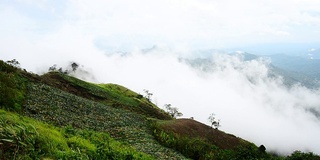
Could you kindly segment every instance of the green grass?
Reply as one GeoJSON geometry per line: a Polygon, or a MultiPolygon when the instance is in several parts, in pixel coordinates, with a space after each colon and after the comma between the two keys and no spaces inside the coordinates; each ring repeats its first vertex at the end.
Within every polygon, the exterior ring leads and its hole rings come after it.
{"type": "Polygon", "coordinates": [[[129,145],[117,141],[113,139],[106,133],[89,130],[77,130],[69,126],[61,128],[47,124],[28,118],[20,116],[19,115],[2,110],[0,110],[0,133],[1,159],[43,159],[47,158],[54,159],[153,159],[152,156],[137,151],[129,145]]]}
{"type": "MultiPolygon", "coordinates": [[[[172,148],[180,152],[187,157],[194,159],[209,160],[213,159],[218,160],[239,160],[258,159],[263,160],[276,159],[280,160],[285,157],[277,157],[260,150],[259,148],[252,143],[236,138],[238,142],[233,141],[235,140],[234,136],[226,134],[220,131],[213,129],[209,127],[204,127],[197,126],[200,131],[194,131],[192,127],[197,123],[187,123],[192,120],[184,120],[183,123],[177,123],[178,120],[171,120],[167,121],[163,120],[153,120],[153,133],[159,142],[165,146],[172,148]],[[221,143],[217,141],[223,141],[223,143],[232,143],[233,146],[224,145],[220,147],[221,143]],[[203,134],[204,132],[208,132],[208,128],[211,130],[210,134],[203,134]],[[220,140],[219,136],[224,136],[224,139],[220,140]],[[186,130],[184,129],[189,125],[191,127],[186,130]],[[177,129],[180,125],[184,125],[177,129]]],[[[182,122],[183,118],[179,121],[182,122]]]]}
{"type": "Polygon", "coordinates": [[[2,61],[0,61],[0,107],[8,110],[15,111],[19,111],[22,109],[22,105],[26,94],[26,91],[27,79],[23,77],[20,73],[23,72],[21,70],[15,67],[9,65],[2,61]]]}
{"type": "Polygon", "coordinates": [[[80,97],[74,95],[52,87],[39,83],[30,83],[28,86],[28,92],[25,103],[23,114],[29,117],[58,126],[64,127],[71,126],[77,129],[88,129],[100,132],[108,132],[112,137],[137,149],[138,151],[143,152],[162,159],[177,157],[180,159],[185,159],[185,157],[171,149],[164,147],[157,142],[153,136],[151,131],[149,122],[145,116],[133,112],[129,112],[124,109],[120,109],[112,107],[80,97]]]}
{"type": "Polygon", "coordinates": [[[87,99],[96,101],[115,108],[125,109],[131,112],[134,112],[147,117],[151,117],[159,119],[173,119],[167,113],[152,103],[148,102],[143,96],[132,91],[122,86],[115,84],[95,84],[86,82],[73,77],[56,72],[51,72],[42,76],[42,77],[48,85],[56,87],[65,91],[87,99]]]}
{"type": "MultiPolygon", "coordinates": [[[[189,159],[185,157],[196,159],[259,159],[296,160],[300,159],[319,160],[319,156],[312,153],[295,152],[286,157],[277,157],[260,151],[254,144],[246,142],[238,146],[224,138],[230,136],[223,132],[219,132],[223,145],[217,143],[217,146],[204,136],[194,135],[195,131],[189,132],[188,127],[181,128],[174,123],[179,120],[174,120],[166,113],[140,95],[122,86],[115,84],[95,84],[86,82],[73,77],[55,72],[48,73],[42,76],[34,75],[0,61],[0,117],[0,159],[101,159],[189,159]],[[186,134],[178,134],[172,131],[182,131],[187,130],[186,134]],[[159,127],[165,125],[174,128],[159,127]],[[224,145],[231,148],[222,149],[224,145]]],[[[205,124],[197,124],[198,127],[205,124]]]]}

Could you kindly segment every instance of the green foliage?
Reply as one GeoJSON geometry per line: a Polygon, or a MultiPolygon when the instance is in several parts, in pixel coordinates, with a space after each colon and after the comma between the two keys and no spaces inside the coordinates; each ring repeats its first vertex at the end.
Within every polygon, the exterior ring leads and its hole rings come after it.
{"type": "Polygon", "coordinates": [[[106,133],[87,130],[76,130],[69,126],[64,128],[58,128],[24,117],[20,117],[15,114],[0,110],[0,159],[43,159],[47,158],[58,159],[144,159],[153,159],[152,157],[144,153],[138,152],[132,147],[114,140],[106,133]]]}
{"type": "Polygon", "coordinates": [[[113,99],[119,104],[133,106],[138,106],[141,101],[137,100],[136,97],[138,97],[138,94],[122,86],[114,84],[99,84],[98,86],[102,87],[109,95],[113,99]]]}
{"type": "Polygon", "coordinates": [[[311,152],[305,153],[300,151],[296,151],[294,152],[290,155],[286,157],[286,160],[320,160],[320,156],[317,155],[311,152]]]}
{"type": "Polygon", "coordinates": [[[234,158],[233,159],[241,160],[256,159],[271,159],[271,155],[269,155],[264,152],[263,152],[256,146],[252,143],[243,143],[242,145],[238,146],[235,150],[234,158]]]}
{"type": "MultiPolygon", "coordinates": [[[[185,159],[182,155],[177,153],[173,150],[162,146],[154,139],[151,133],[148,120],[142,115],[122,109],[118,109],[99,103],[67,93],[55,88],[42,84],[36,84],[30,83],[28,86],[28,96],[27,96],[24,108],[24,114],[30,117],[59,126],[65,127],[65,135],[68,135],[67,138],[77,137],[77,130],[82,129],[94,130],[100,132],[107,132],[114,138],[122,142],[127,143],[134,147],[139,151],[149,154],[155,157],[160,157],[164,159],[176,157],[179,159],[185,159]]],[[[73,145],[75,151],[77,146],[81,152],[83,144],[88,144],[83,141],[82,144],[68,143],[73,145]]],[[[81,136],[88,137],[84,132],[81,136]]],[[[102,151],[96,146],[97,150],[96,152],[102,151]]],[[[112,154],[117,152],[112,151],[112,154]]],[[[104,144],[105,147],[108,144],[104,144]]]]}
{"type": "Polygon", "coordinates": [[[145,95],[146,100],[149,102],[151,102],[151,96],[152,98],[153,93],[152,93],[148,90],[144,89],[145,95]]]}
{"type": "Polygon", "coordinates": [[[11,60],[10,60],[6,62],[8,64],[14,67],[19,68],[20,68],[20,63],[15,59],[11,60]]]}
{"type": "Polygon", "coordinates": [[[38,132],[36,130],[33,125],[21,123],[15,123],[3,117],[0,117],[0,142],[2,157],[2,159],[7,156],[12,155],[12,157],[16,157],[18,153],[19,154],[27,154],[28,152],[32,152],[31,146],[35,145],[35,137],[38,136],[38,132]]]}
{"type": "Polygon", "coordinates": [[[166,146],[174,149],[180,152],[187,157],[194,159],[212,159],[214,156],[213,151],[216,151],[218,148],[215,146],[202,139],[198,138],[193,138],[181,136],[178,135],[173,133],[168,133],[161,129],[157,127],[154,130],[154,135],[157,140],[162,144],[166,146]]]}
{"type": "MultiPolygon", "coordinates": [[[[188,137],[193,134],[179,135],[159,127],[155,121],[168,119],[172,119],[169,115],[150,102],[150,97],[144,97],[122,86],[114,84],[93,84],[56,72],[52,72],[42,76],[33,75],[21,70],[17,61],[10,61],[10,65],[0,60],[0,107],[12,111],[18,111],[21,115],[0,110],[0,159],[127,159],[186,159],[185,156],[194,159],[238,160],[251,159],[297,160],[301,159],[312,160],[319,160],[319,156],[312,153],[295,152],[286,157],[276,157],[265,152],[265,148],[258,148],[254,144],[246,142],[232,149],[223,149],[216,146],[207,139],[200,137],[188,137]],[[30,118],[21,116],[22,114],[30,118]]],[[[171,123],[170,120],[164,123],[171,123]]]]}
{"type": "Polygon", "coordinates": [[[71,148],[80,148],[82,151],[82,149],[84,150],[88,150],[90,152],[94,152],[96,149],[95,145],[91,144],[89,141],[78,136],[74,136],[70,138],[67,141],[68,145],[71,146],[73,147],[71,148]]]}
{"type": "Polygon", "coordinates": [[[18,68],[5,62],[1,60],[0,61],[0,71],[7,73],[13,73],[17,71],[18,69],[18,68]]]}
{"type": "Polygon", "coordinates": [[[19,69],[13,66],[9,65],[2,61],[0,61],[0,107],[8,110],[15,111],[19,111],[21,110],[24,99],[25,98],[26,90],[27,79],[22,76],[19,69]]]}
{"type": "Polygon", "coordinates": [[[50,72],[42,76],[42,78],[48,85],[56,87],[65,91],[87,99],[102,103],[106,105],[121,109],[125,109],[131,112],[134,112],[147,117],[151,117],[161,119],[171,119],[171,117],[165,112],[159,108],[155,105],[151,103],[145,98],[143,98],[138,94],[122,86],[114,84],[95,84],[89,83],[67,75],[56,72],[50,72]]]}
{"type": "Polygon", "coordinates": [[[166,110],[167,113],[173,118],[175,118],[183,116],[183,115],[180,111],[179,113],[179,109],[176,107],[172,107],[171,104],[165,104],[164,106],[166,110]]]}
{"type": "Polygon", "coordinates": [[[41,148],[40,153],[41,154],[47,155],[51,155],[55,157],[62,157],[71,153],[71,151],[67,144],[63,134],[56,128],[52,127],[54,126],[46,125],[41,123],[37,123],[36,127],[39,134],[40,135],[37,139],[39,143],[38,145],[42,145],[38,147],[41,148]]]}
{"type": "Polygon", "coordinates": [[[110,102],[108,103],[117,108],[121,108],[138,113],[138,114],[142,114],[148,117],[156,118],[161,119],[171,119],[171,117],[165,112],[152,103],[150,99],[152,94],[147,90],[145,90],[148,96],[144,97],[140,94],[138,94],[122,86],[115,84],[99,84],[98,86],[103,87],[107,93],[108,91],[109,97],[113,97],[111,103],[110,102]]]}
{"type": "MultiPolygon", "coordinates": [[[[154,135],[159,142],[164,145],[168,147],[173,148],[178,151],[187,157],[194,159],[209,160],[213,159],[218,160],[239,160],[262,159],[273,159],[274,157],[266,153],[261,151],[258,147],[251,143],[246,142],[242,142],[237,146],[233,149],[222,149],[210,142],[206,139],[198,137],[186,136],[180,135],[176,133],[168,131],[162,128],[160,124],[156,122],[153,124],[154,130],[154,135]]],[[[165,123],[164,121],[159,123],[165,123]]],[[[173,123],[169,121],[168,123],[173,123]]]]}

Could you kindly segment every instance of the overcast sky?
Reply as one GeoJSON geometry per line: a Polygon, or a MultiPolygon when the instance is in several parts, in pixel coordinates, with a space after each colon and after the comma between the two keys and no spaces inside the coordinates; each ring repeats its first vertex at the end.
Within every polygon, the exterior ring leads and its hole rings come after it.
{"type": "Polygon", "coordinates": [[[148,48],[154,45],[168,46],[175,48],[199,49],[216,48],[228,48],[256,44],[279,43],[320,43],[320,1],[316,0],[213,0],[129,0],[86,0],[81,1],[75,0],[0,0],[0,44],[1,54],[7,54],[11,52],[20,52],[27,49],[32,45],[38,45],[43,41],[49,41],[53,47],[57,43],[69,43],[69,48],[78,47],[82,43],[73,39],[80,38],[93,44],[93,46],[106,51],[126,51],[134,49],[148,48]],[[21,50],[13,50],[17,45],[21,45],[21,50]]]}
{"type": "Polygon", "coordinates": [[[71,61],[76,61],[94,76],[81,78],[101,83],[114,83],[123,85],[137,92],[143,93],[143,89],[147,89],[154,93],[153,102],[161,107],[165,104],[169,103],[180,108],[185,117],[193,117],[197,120],[206,123],[210,113],[214,112],[221,121],[222,130],[251,141],[258,145],[265,144],[268,150],[288,154],[294,150],[311,151],[320,154],[319,138],[320,132],[319,118],[310,113],[310,109],[320,112],[320,89],[311,90],[299,85],[289,88],[283,85],[281,78],[268,77],[268,62],[263,60],[243,61],[238,56],[222,55],[212,55],[215,65],[211,66],[212,72],[203,72],[195,69],[181,62],[181,53],[187,56],[195,50],[237,48],[255,45],[264,50],[263,45],[272,44],[278,47],[285,46],[291,50],[300,45],[307,45],[309,49],[314,48],[319,50],[320,38],[320,0],[136,0],[99,0],[0,0],[0,59],[5,60],[17,59],[21,63],[21,67],[36,73],[45,73],[53,63],[63,67],[71,61]],[[118,54],[109,54],[118,51],[129,52],[125,57],[118,54]],[[146,54],[142,50],[156,46],[146,54]]]}

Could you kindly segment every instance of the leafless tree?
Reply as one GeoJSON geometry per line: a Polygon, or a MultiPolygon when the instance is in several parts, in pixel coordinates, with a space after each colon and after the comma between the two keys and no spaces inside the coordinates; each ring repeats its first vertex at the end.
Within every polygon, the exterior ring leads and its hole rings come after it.
{"type": "Polygon", "coordinates": [[[164,106],[166,110],[167,113],[173,118],[179,117],[183,115],[180,111],[179,113],[179,109],[176,107],[172,107],[171,104],[165,104],[164,106]]]}

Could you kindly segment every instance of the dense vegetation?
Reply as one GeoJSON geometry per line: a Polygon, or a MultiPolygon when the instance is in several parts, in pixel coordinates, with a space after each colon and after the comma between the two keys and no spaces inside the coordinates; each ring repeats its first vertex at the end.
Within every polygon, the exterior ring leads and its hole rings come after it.
{"type": "Polygon", "coordinates": [[[153,104],[146,98],[122,86],[114,84],[94,84],[86,82],[59,72],[50,72],[42,76],[31,74],[13,65],[9,65],[0,60],[0,159],[189,159],[286,159],[290,160],[305,159],[316,160],[320,157],[312,153],[295,152],[286,157],[273,156],[251,143],[229,134],[217,130],[191,119],[173,119],[170,115],[153,104]]]}
{"type": "Polygon", "coordinates": [[[26,83],[27,79],[20,75],[21,74],[18,73],[22,71],[13,66],[9,65],[2,61],[0,61],[0,106],[5,107],[9,110],[17,111],[21,110],[22,104],[26,94],[26,83]]]}
{"type": "MultiPolygon", "coordinates": [[[[58,128],[62,129],[66,127],[71,127],[79,131],[90,130],[91,132],[104,133],[108,134],[118,142],[132,147],[138,151],[162,159],[170,159],[174,158],[181,159],[186,159],[184,156],[172,149],[164,147],[157,142],[152,135],[147,118],[155,117],[162,119],[171,119],[171,117],[161,110],[137,94],[121,86],[112,84],[91,84],[63,74],[55,72],[49,73],[43,76],[39,76],[33,75],[12,66],[2,63],[6,67],[13,70],[9,73],[17,76],[11,77],[1,84],[7,83],[9,81],[15,84],[16,79],[25,79],[24,84],[20,85],[12,85],[12,91],[22,91],[18,88],[25,85],[23,100],[19,101],[19,105],[23,106],[16,110],[17,114],[26,116],[44,123],[53,125],[58,128]],[[144,109],[144,107],[151,111],[148,115],[144,109]],[[151,116],[147,116],[151,113],[155,113],[151,116]]],[[[12,104],[1,103],[1,108],[8,110],[12,110],[12,104]]],[[[15,150],[5,150],[7,155],[15,155],[15,150]]],[[[0,143],[2,148],[7,145],[0,143]]],[[[10,98],[14,99],[15,92],[10,98]]],[[[8,75],[4,72],[4,77],[8,75]]],[[[0,139],[6,139],[1,136],[0,139]]],[[[85,140],[91,141],[85,137],[85,140]]],[[[56,156],[52,159],[58,159],[56,156]]],[[[96,158],[89,158],[90,159],[98,159],[96,158]]],[[[12,157],[7,158],[12,160],[12,157]]]]}
{"type": "Polygon", "coordinates": [[[260,149],[253,144],[241,139],[205,125],[190,119],[178,119],[180,120],[166,121],[157,121],[154,125],[154,134],[157,139],[164,145],[173,148],[187,156],[193,159],[213,159],[222,160],[226,159],[231,160],[264,159],[269,159],[273,158],[271,155],[260,149]]]}
{"type": "Polygon", "coordinates": [[[133,112],[150,117],[161,119],[173,119],[162,110],[159,110],[158,107],[151,103],[145,98],[141,95],[134,92],[122,86],[115,84],[92,84],[78,79],[58,72],[49,72],[41,77],[44,83],[51,86],[87,99],[96,101],[106,105],[127,110],[133,112]]]}
{"type": "Polygon", "coordinates": [[[0,123],[1,131],[0,129],[1,151],[1,159],[77,159],[153,159],[151,156],[137,151],[129,145],[121,143],[113,139],[106,132],[97,132],[90,130],[77,130],[70,126],[67,126],[62,128],[58,128],[51,125],[2,110],[0,110],[0,123]]]}

